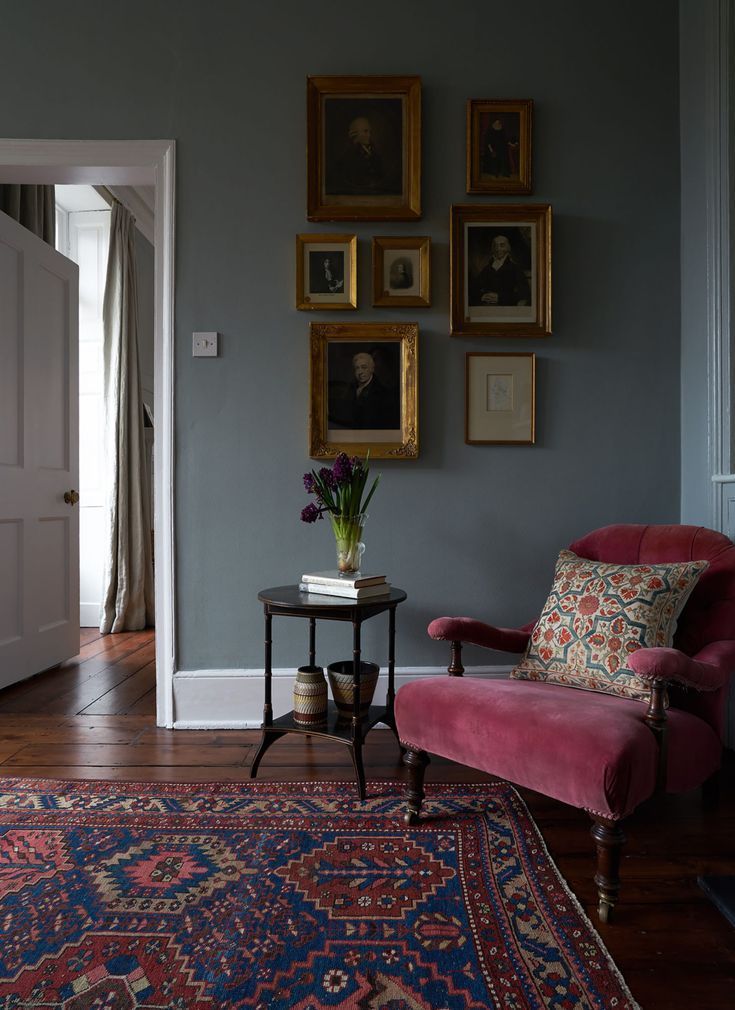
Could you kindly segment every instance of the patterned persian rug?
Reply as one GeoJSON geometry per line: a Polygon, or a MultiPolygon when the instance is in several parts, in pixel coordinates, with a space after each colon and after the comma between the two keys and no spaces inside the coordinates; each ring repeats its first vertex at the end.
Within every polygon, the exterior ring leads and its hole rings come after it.
{"type": "Polygon", "coordinates": [[[402,823],[403,801],[395,783],[370,783],[367,802],[357,802],[352,783],[183,785],[0,779],[0,1008],[63,1008],[67,1010],[278,1008],[293,1010],[524,1010],[528,1008],[632,1010],[636,1005],[596,933],[563,883],[523,802],[509,785],[430,786],[422,825],[407,830],[402,823]]]}

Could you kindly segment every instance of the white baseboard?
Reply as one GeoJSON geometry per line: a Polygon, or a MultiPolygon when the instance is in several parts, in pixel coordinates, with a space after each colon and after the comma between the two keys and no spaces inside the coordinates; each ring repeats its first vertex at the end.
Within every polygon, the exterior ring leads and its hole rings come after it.
{"type": "Polygon", "coordinates": [[[100,623],[101,607],[101,603],[80,603],[80,627],[86,628],[91,627],[99,627],[100,623]]]}
{"type": "MultiPolygon", "coordinates": [[[[264,696],[264,675],[262,669],[212,670],[178,671],[173,678],[174,700],[174,729],[247,729],[261,727],[264,696]]],[[[273,711],[276,717],[292,709],[292,687],[296,672],[295,668],[273,669],[272,688],[273,711]]],[[[396,690],[409,681],[428,676],[447,676],[446,667],[396,667],[395,682],[396,690]]],[[[466,667],[467,675],[484,678],[506,678],[511,668],[507,666],[466,667]]],[[[387,674],[382,672],[376,688],[375,698],[384,698],[387,691],[387,674]]]]}

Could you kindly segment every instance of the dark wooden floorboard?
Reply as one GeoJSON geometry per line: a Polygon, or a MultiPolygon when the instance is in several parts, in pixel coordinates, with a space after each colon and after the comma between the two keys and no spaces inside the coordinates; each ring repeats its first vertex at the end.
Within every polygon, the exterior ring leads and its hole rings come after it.
{"type": "Polygon", "coordinates": [[[155,669],[155,663],[153,669],[152,683],[148,690],[125,710],[125,715],[148,714],[155,718],[156,708],[155,669]]]}
{"type": "MultiPolygon", "coordinates": [[[[702,802],[700,791],[653,801],[640,809],[626,825],[627,842],[622,863],[623,891],[615,922],[604,927],[596,921],[593,852],[586,814],[529,791],[521,791],[559,869],[592,920],[643,1010],[728,1010],[735,1007],[735,931],[700,891],[695,879],[701,873],[735,873],[735,755],[729,754],[722,774],[720,804],[713,809],[702,802]]],[[[45,673],[0,692],[0,776],[136,781],[247,782],[260,734],[256,730],[170,731],[155,726],[155,649],[152,631],[100,636],[97,629],[82,629],[81,655],[45,673]]],[[[263,758],[257,781],[343,780],[347,791],[356,794],[349,749],[331,740],[291,735],[278,740],[263,758]]],[[[365,740],[364,759],[368,778],[403,782],[403,768],[395,741],[387,731],[375,731],[365,740]]],[[[488,782],[490,776],[435,758],[427,772],[427,790],[436,782],[488,782]]]]}
{"type": "Polygon", "coordinates": [[[100,640],[105,637],[100,633],[99,628],[80,628],[80,643],[82,647],[94,641],[100,640]]]}
{"type": "MultiPolygon", "coordinates": [[[[81,715],[125,714],[155,687],[155,659],[140,666],[136,661],[134,669],[132,663],[123,673],[119,664],[104,673],[114,675],[108,678],[109,686],[104,693],[78,710],[81,715]]],[[[154,715],[155,706],[148,711],[154,715]]],[[[141,649],[138,654],[142,654],[145,650],[141,649]]],[[[128,661],[133,658],[128,656],[128,661]]]]}
{"type": "MultiPolygon", "coordinates": [[[[88,656],[84,657],[84,650],[76,657],[44,673],[7,688],[0,693],[0,712],[48,712],[56,710],[64,712],[76,712],[80,709],[63,697],[69,692],[82,692],[89,681],[105,683],[105,676],[114,678],[114,669],[128,662],[135,670],[155,656],[155,646],[149,633],[131,633],[131,637],[121,635],[107,636],[108,640],[120,639],[88,656]]],[[[92,683],[90,693],[93,698],[99,698],[103,691],[94,692],[96,688],[92,683]]]]}

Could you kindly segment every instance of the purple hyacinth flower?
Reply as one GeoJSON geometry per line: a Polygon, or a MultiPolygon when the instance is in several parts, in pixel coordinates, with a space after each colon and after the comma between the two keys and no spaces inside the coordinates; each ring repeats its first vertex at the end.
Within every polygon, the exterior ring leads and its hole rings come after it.
{"type": "Polygon", "coordinates": [[[334,475],[331,469],[327,467],[322,467],[319,472],[319,476],[326,488],[333,489],[336,487],[336,483],[334,475]]]}
{"type": "Polygon", "coordinates": [[[312,474],[309,472],[304,474],[303,479],[304,487],[307,493],[314,493],[315,489],[314,478],[312,474]]]}
{"type": "Polygon", "coordinates": [[[320,511],[314,503],[310,503],[301,510],[301,520],[307,523],[312,523],[320,518],[320,511]]]}
{"type": "Polygon", "coordinates": [[[336,458],[333,467],[333,475],[337,482],[350,481],[353,471],[353,466],[349,458],[345,452],[340,452],[336,458]]]}

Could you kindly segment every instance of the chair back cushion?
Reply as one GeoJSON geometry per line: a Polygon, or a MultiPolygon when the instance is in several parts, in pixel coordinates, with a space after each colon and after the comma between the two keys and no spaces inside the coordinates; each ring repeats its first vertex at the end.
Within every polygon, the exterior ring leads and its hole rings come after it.
{"type": "Polygon", "coordinates": [[[630,564],[708,560],[709,566],[700,578],[680,616],[674,640],[674,646],[692,657],[709,643],[735,639],[735,545],[725,535],[706,528],[688,525],[665,525],[619,524],[598,529],[571,544],[569,549],[580,556],[594,560],[630,564]]]}
{"type": "Polygon", "coordinates": [[[677,619],[702,572],[708,566],[708,561],[622,564],[589,559],[563,549],[558,559],[552,588],[528,644],[524,657],[511,673],[512,678],[539,680],[630,698],[643,700],[650,692],[628,665],[629,656],[642,647],[672,646],[677,619]]]}

